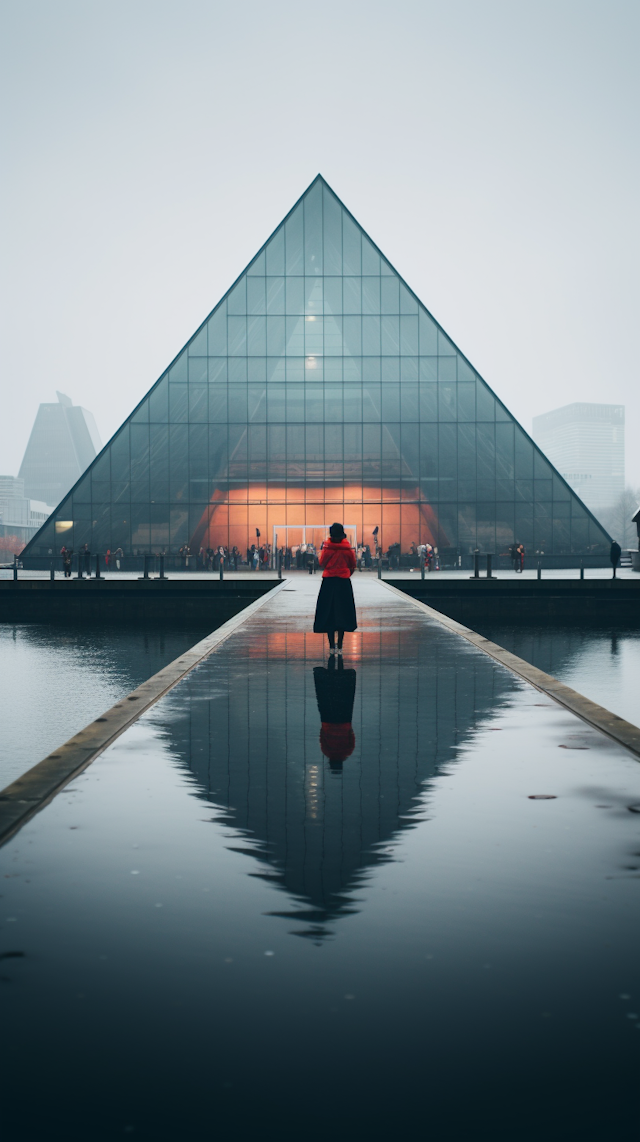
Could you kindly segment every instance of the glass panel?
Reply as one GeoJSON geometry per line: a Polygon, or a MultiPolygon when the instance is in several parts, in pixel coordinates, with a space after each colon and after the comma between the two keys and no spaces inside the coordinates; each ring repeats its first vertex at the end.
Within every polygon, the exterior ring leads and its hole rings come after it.
{"type": "Polygon", "coordinates": [[[169,418],[172,423],[188,420],[188,394],[189,390],[187,385],[179,384],[169,384],[169,418]]]}
{"type": "Polygon", "coordinates": [[[246,300],[246,279],[244,276],[234,287],[228,296],[227,300],[228,312],[229,315],[243,315],[247,313],[246,300]]]}
{"type": "Polygon", "coordinates": [[[148,423],[149,419],[149,404],[148,399],[145,399],[132,415],[131,419],[131,423],[137,424],[138,423],[148,423]]]}
{"type": "Polygon", "coordinates": [[[285,248],[284,237],[284,228],[280,227],[270,240],[266,249],[266,274],[269,276],[279,276],[284,275],[285,270],[284,253],[285,248]]]}
{"type": "Polygon", "coordinates": [[[264,276],[266,272],[266,260],[264,251],[257,255],[257,256],[248,269],[249,280],[253,275],[264,276]]]}
{"type": "Polygon", "coordinates": [[[303,213],[302,204],[299,204],[285,224],[285,239],[286,275],[304,275],[303,213]]]}
{"type": "Polygon", "coordinates": [[[342,285],[343,279],[336,277],[326,277],[323,279],[324,291],[324,310],[325,314],[342,314],[343,310],[342,289],[342,285]]]}
{"type": "Polygon", "coordinates": [[[361,232],[353,220],[343,213],[343,273],[346,275],[361,275],[361,232]]]}
{"type": "Polygon", "coordinates": [[[171,367],[169,371],[169,380],[172,382],[185,383],[188,379],[188,358],[186,353],[182,353],[175,363],[171,367]]]}
{"type": "Polygon", "coordinates": [[[304,293],[304,278],[299,276],[288,276],[286,279],[286,314],[297,315],[304,314],[305,310],[304,293]]]}
{"type": "Polygon", "coordinates": [[[250,355],[264,357],[266,354],[266,317],[262,316],[253,316],[248,318],[247,327],[247,353],[250,355]]]}
{"type": "Polygon", "coordinates": [[[190,357],[188,363],[188,375],[189,383],[206,383],[208,380],[208,357],[190,357]]]}
{"type": "Polygon", "coordinates": [[[207,327],[206,323],[201,330],[194,337],[189,344],[188,351],[189,356],[207,356],[208,352],[207,327]]]}
{"type": "Polygon", "coordinates": [[[400,386],[401,406],[401,419],[405,422],[412,422],[418,423],[420,413],[418,383],[404,383],[400,386]]]}
{"type": "Polygon", "coordinates": [[[322,226],[322,187],[318,181],[309,191],[304,200],[305,267],[305,273],[312,275],[322,274],[323,263],[322,226]]]}
{"type": "Polygon", "coordinates": [[[189,422],[207,422],[209,417],[208,402],[208,385],[190,385],[188,389],[189,397],[189,422]]]}
{"type": "Polygon", "coordinates": [[[416,355],[417,357],[419,349],[418,320],[418,316],[403,316],[400,317],[400,349],[402,353],[416,355]]]}
{"type": "Polygon", "coordinates": [[[308,315],[321,315],[323,312],[323,278],[304,277],[304,313],[308,315]]]}
{"type": "Polygon", "coordinates": [[[438,354],[437,337],[437,327],[432,319],[421,306],[419,312],[420,356],[434,356],[438,354]]]}
{"type": "Polygon", "coordinates": [[[399,313],[399,279],[395,276],[385,278],[380,282],[381,294],[381,313],[395,314],[399,313]]]}
{"type": "Polygon", "coordinates": [[[380,275],[380,256],[367,237],[363,233],[362,238],[362,271],[363,275],[380,275]]]}
{"type": "Polygon", "coordinates": [[[247,280],[247,310],[249,314],[266,314],[266,279],[262,277],[252,277],[247,280]]]}
{"type": "Polygon", "coordinates": [[[400,385],[392,383],[388,383],[381,386],[382,410],[382,418],[383,424],[392,421],[399,421],[400,417],[400,385]]]}
{"type": "Polygon", "coordinates": [[[476,384],[476,401],[477,417],[478,421],[494,421],[495,401],[492,395],[487,388],[484,383],[478,380],[476,384]]]}
{"type": "Polygon", "coordinates": [[[416,300],[404,284],[400,282],[400,314],[418,314],[418,304],[416,300]]]}
{"type": "Polygon", "coordinates": [[[340,275],[342,271],[342,210],[340,205],[333,194],[325,187],[323,191],[323,262],[325,275],[340,275]]]}
{"type": "Polygon", "coordinates": [[[398,355],[400,350],[400,340],[399,317],[390,315],[381,316],[381,353],[384,355],[398,355]]]}
{"type": "Polygon", "coordinates": [[[236,316],[229,316],[228,321],[228,337],[229,345],[228,349],[229,355],[246,355],[246,317],[236,316]]]}
{"type": "Polygon", "coordinates": [[[284,355],[286,342],[285,321],[284,317],[269,316],[266,323],[267,331],[267,355],[274,356],[284,355]]]}
{"type": "Polygon", "coordinates": [[[266,308],[269,315],[277,315],[284,314],[285,310],[285,277],[266,277],[266,308]]]}
{"type": "Polygon", "coordinates": [[[438,384],[439,408],[439,420],[444,421],[452,421],[456,420],[456,388],[455,384],[442,384],[438,384]]]}

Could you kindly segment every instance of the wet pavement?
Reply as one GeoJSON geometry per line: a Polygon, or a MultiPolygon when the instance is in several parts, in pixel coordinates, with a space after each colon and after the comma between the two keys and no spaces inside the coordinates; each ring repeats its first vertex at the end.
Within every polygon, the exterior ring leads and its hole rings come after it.
{"type": "Polygon", "coordinates": [[[484,1137],[515,1142],[624,1138],[637,1128],[635,1085],[640,1055],[640,769],[634,757],[383,586],[364,574],[355,580],[360,630],[345,637],[344,663],[327,660],[322,637],[309,633],[320,577],[296,576],[3,847],[0,928],[5,1090],[3,1136],[9,1142],[48,1140],[266,1138],[386,1138],[415,1134],[455,1142],[484,1137]]]}

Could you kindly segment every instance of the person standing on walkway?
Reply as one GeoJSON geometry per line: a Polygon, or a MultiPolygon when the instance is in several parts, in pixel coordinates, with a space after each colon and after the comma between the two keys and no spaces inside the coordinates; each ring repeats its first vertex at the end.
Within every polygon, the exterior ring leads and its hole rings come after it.
{"type": "Polygon", "coordinates": [[[71,578],[72,558],[73,553],[72,549],[68,549],[64,545],[61,551],[63,563],[64,578],[71,578]]]}
{"type": "Polygon", "coordinates": [[[515,567],[516,573],[523,573],[524,564],[525,550],[524,545],[521,543],[517,545],[516,552],[516,565],[515,567]]]}
{"type": "Polygon", "coordinates": [[[612,565],[612,577],[616,579],[616,570],[620,560],[621,554],[621,546],[614,540],[611,545],[610,550],[610,561],[612,565]]]}
{"type": "Polygon", "coordinates": [[[319,561],[323,571],[322,581],[317,603],[313,629],[315,633],[327,633],[331,653],[341,655],[344,633],[356,631],[357,627],[356,613],[352,587],[350,580],[355,570],[356,560],[354,551],[350,545],[342,524],[333,522],[330,529],[330,538],[322,544],[319,561]],[[336,649],[336,633],[338,645],[336,649]]]}
{"type": "Polygon", "coordinates": [[[119,572],[121,569],[121,562],[124,557],[124,553],[122,548],[118,547],[115,552],[115,557],[116,567],[119,572]]]}
{"type": "Polygon", "coordinates": [[[84,563],[84,573],[91,577],[91,554],[87,543],[84,543],[82,550],[82,556],[84,563]]]}

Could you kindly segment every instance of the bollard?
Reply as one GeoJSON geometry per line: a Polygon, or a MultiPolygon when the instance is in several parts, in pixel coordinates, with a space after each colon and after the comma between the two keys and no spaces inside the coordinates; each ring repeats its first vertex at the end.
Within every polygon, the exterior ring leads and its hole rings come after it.
{"type": "Polygon", "coordinates": [[[538,562],[537,567],[537,579],[541,581],[542,575],[542,571],[541,564],[542,563],[538,562]]]}
{"type": "Polygon", "coordinates": [[[224,577],[224,561],[221,557],[219,563],[219,577],[220,581],[223,581],[224,577]]]}
{"type": "Polygon", "coordinates": [[[479,556],[480,554],[478,550],[474,550],[474,574],[469,578],[478,579],[480,578],[479,556]]]}
{"type": "Polygon", "coordinates": [[[278,571],[278,579],[282,581],[282,555],[280,552],[277,559],[278,571]]]}
{"type": "Polygon", "coordinates": [[[580,569],[580,576],[579,576],[581,580],[584,580],[584,564],[585,563],[581,562],[580,569]]]}
{"type": "Polygon", "coordinates": [[[160,566],[160,572],[158,578],[162,580],[168,578],[164,572],[164,556],[163,554],[159,556],[160,566]]]}
{"type": "Polygon", "coordinates": [[[53,563],[51,563],[50,566],[50,581],[55,581],[55,572],[53,563]]]}
{"type": "Polygon", "coordinates": [[[487,553],[486,558],[487,562],[486,567],[486,579],[495,579],[496,577],[492,575],[492,553],[487,553]]]}
{"type": "Polygon", "coordinates": [[[18,580],[18,567],[17,556],[14,556],[13,573],[13,580],[16,581],[18,580]]]}
{"type": "Polygon", "coordinates": [[[95,578],[100,580],[101,576],[100,559],[100,555],[96,553],[95,560],[95,578]]]}
{"type": "Polygon", "coordinates": [[[377,575],[378,579],[382,579],[381,572],[381,561],[380,557],[378,557],[377,566],[377,575]]]}
{"type": "Polygon", "coordinates": [[[425,576],[425,563],[423,558],[421,561],[421,578],[424,582],[425,576]]]}
{"type": "Polygon", "coordinates": [[[150,557],[145,554],[143,558],[144,560],[143,579],[149,579],[149,561],[150,557]]]}

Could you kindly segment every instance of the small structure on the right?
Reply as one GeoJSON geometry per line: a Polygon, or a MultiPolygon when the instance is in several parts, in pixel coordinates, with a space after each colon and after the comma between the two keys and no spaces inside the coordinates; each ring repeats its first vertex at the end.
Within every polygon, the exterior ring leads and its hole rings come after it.
{"type": "Polygon", "coordinates": [[[636,524],[638,539],[638,550],[634,552],[631,552],[632,570],[640,572],[640,508],[639,506],[632,518],[632,522],[636,524]]]}

